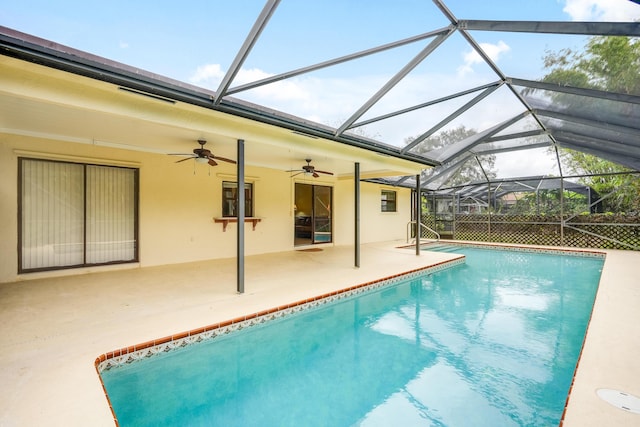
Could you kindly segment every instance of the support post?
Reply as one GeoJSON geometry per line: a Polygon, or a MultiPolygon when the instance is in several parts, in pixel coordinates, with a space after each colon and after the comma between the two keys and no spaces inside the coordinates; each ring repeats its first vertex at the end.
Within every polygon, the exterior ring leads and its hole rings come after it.
{"type": "Polygon", "coordinates": [[[488,187],[487,193],[488,195],[488,213],[487,211],[488,219],[488,241],[492,241],[491,238],[491,213],[492,209],[491,190],[491,183],[489,182],[487,183],[488,187]]]}
{"type": "Polygon", "coordinates": [[[560,180],[560,235],[560,245],[564,247],[565,241],[564,235],[565,229],[564,206],[564,179],[561,175],[560,180]]]}
{"type": "Polygon", "coordinates": [[[360,163],[356,162],[354,165],[354,234],[354,266],[359,269],[360,265],[360,163]]]}
{"type": "MultiPolygon", "coordinates": [[[[477,155],[476,154],[475,158],[483,174],[488,186],[487,199],[487,208],[488,222],[487,220],[488,228],[488,240],[491,241],[491,181],[486,172],[482,164],[477,155]]],[[[455,239],[455,234],[454,237],[455,239]]]]}
{"type": "Polygon", "coordinates": [[[555,153],[560,177],[560,245],[564,247],[564,230],[565,226],[564,211],[564,175],[561,161],[557,144],[554,144],[555,153]]]}
{"type": "Polygon", "coordinates": [[[238,139],[237,142],[237,216],[238,223],[237,230],[237,292],[241,294],[244,293],[244,230],[245,208],[245,197],[244,158],[244,139],[238,139]]]}
{"type": "Polygon", "coordinates": [[[415,209],[416,213],[416,243],[415,247],[416,255],[420,255],[421,221],[422,214],[421,191],[420,174],[416,174],[416,205],[415,209]]]}

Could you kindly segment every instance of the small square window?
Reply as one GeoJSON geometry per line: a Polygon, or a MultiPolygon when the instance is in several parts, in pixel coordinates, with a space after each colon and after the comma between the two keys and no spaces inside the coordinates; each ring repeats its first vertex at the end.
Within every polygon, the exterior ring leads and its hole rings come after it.
{"type": "MultiPolygon", "coordinates": [[[[223,181],[222,192],[222,217],[237,217],[237,182],[231,182],[223,181]]],[[[253,217],[253,183],[245,183],[245,217],[253,217]]]]}
{"type": "Polygon", "coordinates": [[[381,190],[381,212],[397,212],[396,195],[396,191],[386,190],[381,190]]]}

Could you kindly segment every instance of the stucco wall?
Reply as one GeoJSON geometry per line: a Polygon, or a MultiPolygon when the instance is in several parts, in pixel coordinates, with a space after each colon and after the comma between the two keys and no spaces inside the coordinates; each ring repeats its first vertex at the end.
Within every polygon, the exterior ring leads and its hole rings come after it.
{"type": "MultiPolygon", "coordinates": [[[[406,226],[411,218],[411,189],[394,187],[365,182],[360,183],[360,243],[366,243],[380,241],[402,240],[406,238],[406,226]],[[381,189],[397,191],[397,212],[381,212],[381,189]]],[[[353,180],[339,180],[336,184],[336,207],[335,218],[335,243],[341,245],[354,243],[354,185],[353,180]]]]}
{"type": "Polygon", "coordinates": [[[7,140],[7,136],[0,134],[0,255],[0,282],[15,280],[17,269],[17,169],[17,163],[16,158],[12,151],[12,147],[7,140]]]}
{"type": "MultiPolygon", "coordinates": [[[[225,233],[221,224],[214,223],[213,217],[221,217],[222,181],[235,181],[235,166],[223,163],[214,168],[189,161],[176,164],[175,158],[164,155],[4,134],[0,138],[0,197],[2,201],[0,212],[0,282],[34,278],[45,276],[75,274],[109,268],[126,268],[188,262],[210,259],[236,257],[236,224],[230,224],[225,233]],[[140,168],[139,218],[139,264],[110,267],[97,267],[18,275],[17,163],[19,157],[46,158],[109,165],[122,165],[140,168]]],[[[246,255],[293,250],[293,220],[294,180],[285,172],[279,170],[246,166],[246,181],[254,183],[254,202],[255,216],[263,218],[254,231],[249,223],[245,225],[245,251],[246,255]]],[[[398,213],[380,213],[380,185],[361,183],[361,243],[404,238],[406,223],[410,219],[409,191],[398,188],[398,213]]],[[[325,176],[318,180],[303,178],[297,181],[332,186],[334,190],[334,244],[353,244],[353,180],[325,176]]]]}
{"type": "MultiPolygon", "coordinates": [[[[236,181],[234,165],[221,164],[215,168],[187,161],[176,166],[161,156],[154,156],[140,170],[140,240],[142,265],[155,265],[194,261],[215,258],[235,257],[237,224],[229,224],[225,233],[222,224],[214,223],[214,218],[222,217],[222,181],[236,181]]],[[[261,218],[255,229],[249,224],[245,224],[245,251],[247,255],[287,250],[293,246],[293,225],[290,211],[289,176],[284,172],[267,169],[246,167],[245,180],[254,185],[254,216],[261,218]]]]}

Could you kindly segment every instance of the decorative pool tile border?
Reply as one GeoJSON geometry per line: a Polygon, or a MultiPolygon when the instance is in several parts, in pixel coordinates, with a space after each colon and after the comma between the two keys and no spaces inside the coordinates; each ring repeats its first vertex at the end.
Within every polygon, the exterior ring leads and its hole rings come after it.
{"type": "MultiPolygon", "coordinates": [[[[493,243],[471,243],[454,241],[448,242],[433,242],[422,245],[423,250],[428,250],[429,246],[445,245],[462,246],[486,249],[496,249],[508,251],[534,253],[551,254],[556,255],[560,254],[565,255],[583,257],[602,258],[606,258],[606,253],[601,251],[585,249],[547,248],[534,247],[511,245],[510,246],[493,243]]],[[[407,248],[412,248],[415,246],[404,246],[407,248]]]]}
{"type": "Polygon", "coordinates": [[[138,344],[100,355],[95,361],[95,366],[98,373],[129,364],[155,355],[164,353],[196,343],[207,341],[243,329],[277,319],[312,308],[384,287],[393,285],[401,281],[414,278],[425,273],[433,273],[465,263],[465,258],[462,256],[454,259],[370,282],[335,291],[307,299],[218,323],[181,333],[138,344]]]}

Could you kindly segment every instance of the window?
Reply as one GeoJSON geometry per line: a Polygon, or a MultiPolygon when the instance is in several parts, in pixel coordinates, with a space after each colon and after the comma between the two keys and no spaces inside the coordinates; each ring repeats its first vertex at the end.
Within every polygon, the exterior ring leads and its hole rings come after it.
{"type": "Polygon", "coordinates": [[[135,262],[138,258],[137,248],[138,169],[20,158],[19,163],[19,272],[27,272],[113,263],[135,262]]]}
{"type": "MultiPolygon", "coordinates": [[[[233,182],[223,181],[222,196],[222,217],[237,217],[237,182],[233,182]]],[[[253,183],[245,183],[245,217],[253,217],[253,183]]]]}
{"type": "Polygon", "coordinates": [[[396,212],[396,191],[386,190],[381,190],[381,212],[396,212]]]}

